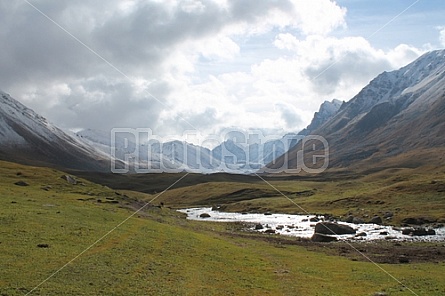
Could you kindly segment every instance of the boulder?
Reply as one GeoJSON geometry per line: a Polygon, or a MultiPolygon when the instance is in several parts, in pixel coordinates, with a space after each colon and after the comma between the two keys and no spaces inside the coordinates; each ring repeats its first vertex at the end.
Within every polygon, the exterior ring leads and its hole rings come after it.
{"type": "Polygon", "coordinates": [[[421,225],[425,224],[434,223],[438,220],[437,219],[429,217],[409,217],[402,220],[402,223],[412,225],[421,225]]]}
{"type": "Polygon", "coordinates": [[[353,223],[354,217],[355,216],[349,215],[345,220],[346,223],[353,223]]]}
{"type": "Polygon", "coordinates": [[[260,230],[264,228],[262,224],[256,224],[255,226],[255,230],[260,230]]]}
{"type": "Polygon", "coordinates": [[[271,234],[275,234],[277,232],[273,229],[268,229],[263,233],[271,234]]]}
{"type": "Polygon", "coordinates": [[[18,186],[24,186],[22,187],[29,186],[29,184],[23,181],[20,181],[13,183],[18,186]]]}
{"type": "Polygon", "coordinates": [[[383,223],[383,221],[381,217],[379,216],[375,216],[368,222],[373,224],[377,224],[379,225],[383,223]]]}
{"type": "Polygon", "coordinates": [[[350,226],[336,223],[328,222],[320,222],[315,225],[315,233],[332,235],[333,234],[339,235],[348,234],[355,234],[356,230],[351,227],[350,226]]]}
{"type": "Polygon", "coordinates": [[[69,175],[63,175],[61,178],[68,182],[69,184],[73,185],[77,185],[77,180],[73,177],[69,175]]]}
{"type": "Polygon", "coordinates": [[[394,216],[393,212],[389,211],[385,213],[384,216],[385,219],[390,218],[392,218],[394,216]]]}
{"type": "Polygon", "coordinates": [[[402,234],[406,235],[417,236],[421,236],[434,235],[436,234],[435,230],[431,229],[419,228],[407,228],[402,230],[402,234]]]}
{"type": "Polygon", "coordinates": [[[356,237],[365,237],[368,235],[364,232],[359,232],[361,233],[356,234],[356,237]]]}
{"type": "Polygon", "coordinates": [[[210,218],[211,217],[210,214],[206,213],[202,213],[202,215],[201,213],[199,217],[202,218],[210,218]]]}
{"type": "Polygon", "coordinates": [[[316,242],[329,242],[336,241],[337,239],[336,237],[323,234],[318,233],[314,233],[312,237],[311,236],[311,241],[316,242]]]}
{"type": "Polygon", "coordinates": [[[360,218],[356,217],[354,217],[352,223],[357,224],[364,224],[364,220],[360,218]]]}
{"type": "Polygon", "coordinates": [[[409,258],[407,256],[403,255],[399,256],[399,263],[405,264],[410,262],[409,258]]]}
{"type": "Polygon", "coordinates": [[[313,217],[308,220],[311,222],[318,222],[321,220],[317,217],[313,217]]]}

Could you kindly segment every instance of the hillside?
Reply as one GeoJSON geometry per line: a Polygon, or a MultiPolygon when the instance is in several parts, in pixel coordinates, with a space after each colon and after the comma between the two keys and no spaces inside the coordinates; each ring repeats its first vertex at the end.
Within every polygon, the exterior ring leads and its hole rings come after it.
{"type": "Polygon", "coordinates": [[[9,161],[13,161],[26,164],[32,164],[44,166],[53,166],[61,168],[96,171],[109,171],[110,164],[107,155],[69,135],[60,129],[51,124],[44,118],[14,99],[6,93],[0,92],[0,159],[9,161]]]}
{"type": "MultiPolygon", "coordinates": [[[[371,170],[376,170],[389,167],[419,167],[425,165],[431,165],[442,166],[445,162],[442,157],[445,145],[445,90],[445,49],[425,54],[412,63],[396,71],[382,73],[373,80],[353,98],[342,106],[333,117],[310,134],[324,136],[329,144],[329,168],[334,169],[342,169],[358,171],[371,170]]],[[[297,152],[302,149],[301,145],[289,151],[289,160],[288,164],[290,168],[297,167],[297,152]]],[[[313,155],[320,154],[322,146],[318,145],[314,152],[306,148],[304,157],[307,163],[313,155]]],[[[281,157],[276,165],[270,165],[270,168],[278,168],[283,166],[285,158],[281,157]]]]}

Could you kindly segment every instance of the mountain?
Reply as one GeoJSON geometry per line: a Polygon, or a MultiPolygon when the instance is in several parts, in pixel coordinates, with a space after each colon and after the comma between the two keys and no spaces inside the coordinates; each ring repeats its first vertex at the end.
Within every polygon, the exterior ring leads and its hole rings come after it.
{"type": "Polygon", "coordinates": [[[308,135],[312,132],[316,130],[326,122],[332,118],[338,111],[343,103],[342,101],[335,99],[334,98],[331,102],[327,101],[321,104],[321,105],[318,112],[315,112],[314,116],[310,124],[304,129],[300,132],[299,131],[299,135],[308,135]]]}
{"type": "Polygon", "coordinates": [[[114,134],[115,142],[111,142],[111,132],[88,129],[76,133],[78,139],[95,148],[126,163],[130,171],[134,170],[144,172],[179,172],[184,171],[202,173],[210,173],[223,172],[245,174],[254,172],[281,155],[297,144],[303,136],[295,134],[288,134],[279,139],[264,139],[260,137],[255,141],[247,143],[247,136],[240,132],[233,132],[234,138],[229,138],[211,150],[207,148],[181,141],[175,141],[161,142],[147,135],[136,138],[136,130],[121,131],[114,134]]]}
{"type": "MultiPolygon", "coordinates": [[[[445,142],[445,77],[445,50],[439,50],[424,54],[415,61],[400,69],[390,72],[384,72],[376,77],[353,98],[348,102],[343,104],[333,117],[314,130],[309,134],[322,136],[327,140],[329,148],[329,167],[358,171],[374,170],[389,167],[418,167],[424,165],[442,165],[445,142]]],[[[276,164],[267,165],[272,169],[301,167],[302,161],[308,164],[315,155],[322,155],[326,150],[325,145],[318,141],[312,141],[312,145],[299,145],[290,150],[287,154],[289,160],[286,164],[284,157],[279,158],[276,164]]],[[[312,165],[317,167],[320,163],[312,165]]]]}
{"type": "Polygon", "coordinates": [[[110,161],[107,155],[84,143],[51,124],[44,118],[14,99],[9,95],[0,91],[0,159],[27,164],[49,166],[54,166],[62,168],[96,171],[104,171],[109,170],[110,161]]]}

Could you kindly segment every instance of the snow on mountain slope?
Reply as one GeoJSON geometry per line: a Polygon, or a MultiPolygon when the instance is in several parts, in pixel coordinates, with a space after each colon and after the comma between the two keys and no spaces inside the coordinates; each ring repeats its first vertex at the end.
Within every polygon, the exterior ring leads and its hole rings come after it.
{"type": "Polygon", "coordinates": [[[86,144],[51,124],[44,118],[14,99],[9,95],[0,91],[0,158],[5,160],[44,165],[47,164],[67,168],[105,171],[106,167],[105,162],[109,163],[109,159],[107,155],[86,144]]]}
{"type": "Polygon", "coordinates": [[[331,102],[327,101],[321,104],[321,105],[318,112],[315,112],[314,116],[310,124],[304,129],[300,132],[299,131],[299,135],[307,135],[309,134],[318,128],[333,117],[338,111],[343,103],[342,101],[335,99],[334,98],[331,102]]]}
{"type": "MultiPolygon", "coordinates": [[[[365,169],[397,165],[413,167],[429,163],[436,166],[439,162],[436,158],[432,163],[427,151],[445,148],[445,139],[443,135],[445,131],[445,50],[437,50],[425,54],[401,69],[380,74],[348,102],[343,104],[335,115],[312,133],[326,138],[329,144],[330,160],[330,167],[365,169]]],[[[297,166],[297,151],[302,147],[298,147],[288,152],[289,167],[297,166]]],[[[309,158],[322,151],[309,151],[303,156],[309,158]]],[[[279,167],[283,165],[283,158],[270,167],[279,167]]]]}

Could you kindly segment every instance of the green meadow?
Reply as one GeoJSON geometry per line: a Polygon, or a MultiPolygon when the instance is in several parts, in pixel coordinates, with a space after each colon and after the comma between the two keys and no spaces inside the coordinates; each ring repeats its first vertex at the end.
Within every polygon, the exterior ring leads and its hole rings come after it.
{"type": "MultiPolygon", "coordinates": [[[[300,212],[288,199],[276,194],[265,182],[209,182],[179,187],[164,193],[150,193],[101,185],[77,177],[78,184],[73,185],[60,177],[67,174],[53,169],[30,167],[1,161],[0,169],[0,295],[373,295],[378,292],[384,292],[388,295],[445,295],[445,262],[430,262],[403,264],[375,264],[363,258],[359,260],[327,253],[303,244],[295,244],[293,238],[280,239],[270,236],[246,232],[240,224],[189,221],[174,208],[201,205],[224,204],[228,210],[270,210],[284,212],[300,212]],[[246,192],[247,200],[243,200],[232,192],[246,192]],[[26,182],[29,186],[14,185],[19,181],[26,182]],[[154,199],[151,205],[145,203],[154,199]]],[[[394,221],[425,211],[440,220],[444,212],[443,198],[437,187],[443,181],[443,175],[431,176],[416,176],[402,171],[396,173],[398,183],[381,176],[347,181],[271,181],[276,187],[310,212],[344,215],[349,212],[374,214],[382,211],[399,209],[394,221]],[[311,196],[304,196],[303,191],[311,191],[311,196]]]]}

